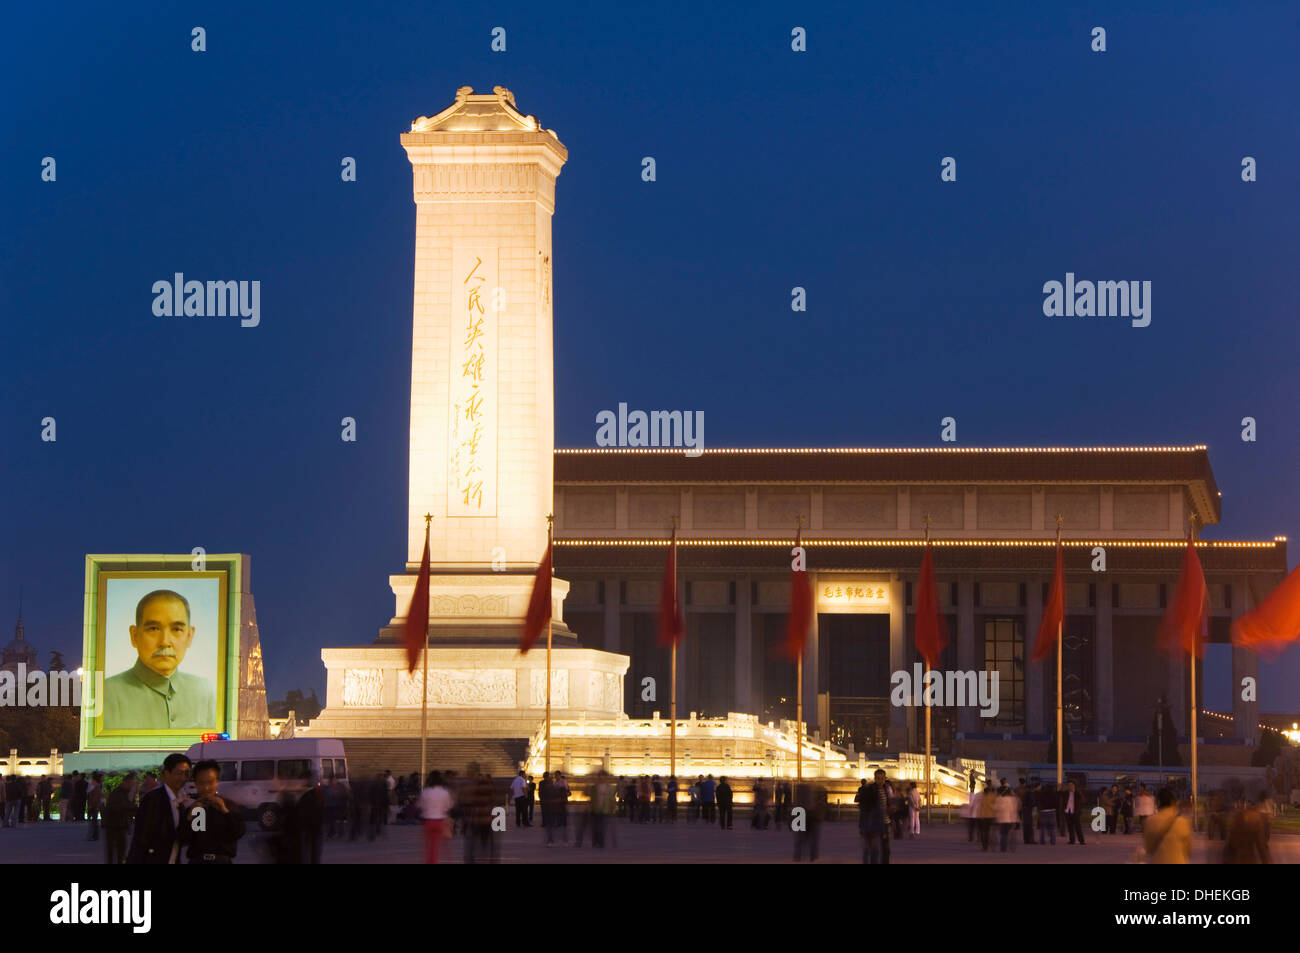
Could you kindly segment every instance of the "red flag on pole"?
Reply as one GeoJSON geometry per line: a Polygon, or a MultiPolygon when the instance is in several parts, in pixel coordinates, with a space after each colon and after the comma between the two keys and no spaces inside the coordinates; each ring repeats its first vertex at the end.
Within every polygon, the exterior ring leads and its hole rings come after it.
{"type": "Polygon", "coordinates": [[[1064,595],[1063,551],[1059,537],[1057,543],[1054,575],[1049,591],[1049,596],[1044,608],[1032,655],[1031,662],[1038,663],[1050,656],[1057,643],[1058,634],[1065,614],[1064,595]]]}
{"type": "Polygon", "coordinates": [[[1181,651],[1192,653],[1198,659],[1202,659],[1208,612],[1208,592],[1202,569],[1190,534],[1179,578],[1158,630],[1157,640],[1160,650],[1171,656],[1181,651]]]}
{"type": "Polygon", "coordinates": [[[684,634],[684,622],[683,611],[677,587],[677,571],[675,529],[672,538],[664,570],[659,611],[659,645],[666,647],[679,644],[684,634]]]}
{"type": "Polygon", "coordinates": [[[938,667],[942,651],[949,643],[947,628],[940,613],[937,590],[934,577],[932,547],[927,539],[920,571],[916,596],[916,621],[915,636],[916,648],[925,660],[927,667],[932,669],[938,667]]]}
{"type": "Polygon", "coordinates": [[[807,635],[811,625],[813,612],[813,595],[810,578],[806,566],[806,555],[801,545],[801,533],[797,531],[795,543],[796,552],[792,561],[791,590],[791,606],[784,652],[792,661],[802,657],[807,635]]]}
{"type": "Polygon", "coordinates": [[[549,621],[551,614],[552,580],[552,547],[548,538],[548,545],[543,559],[538,568],[520,641],[520,652],[525,655],[535,642],[549,621]]]}
{"type": "Polygon", "coordinates": [[[1234,645],[1254,650],[1267,660],[1273,660],[1284,651],[1286,647],[1300,638],[1300,567],[1296,568],[1256,608],[1237,619],[1232,626],[1232,641],[1234,645]]]}
{"type": "Polygon", "coordinates": [[[429,523],[426,519],[426,535],[421,566],[417,582],[406,617],[405,641],[408,663],[408,673],[413,672],[419,661],[420,653],[426,644],[428,634],[430,561],[429,523]]]}

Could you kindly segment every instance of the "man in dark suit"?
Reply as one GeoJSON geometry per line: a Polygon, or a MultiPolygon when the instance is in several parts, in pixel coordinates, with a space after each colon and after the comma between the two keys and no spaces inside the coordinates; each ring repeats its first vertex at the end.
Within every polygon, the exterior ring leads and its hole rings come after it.
{"type": "Polygon", "coordinates": [[[1082,792],[1078,790],[1075,782],[1071,779],[1068,783],[1067,790],[1061,795],[1061,809],[1070,845],[1077,842],[1081,845],[1086,844],[1079,818],[1080,814],[1084,812],[1084,808],[1082,792]]]}
{"type": "Polygon", "coordinates": [[[180,793],[189,778],[192,762],[183,754],[175,753],[168,756],[163,763],[162,784],[141,797],[135,820],[135,831],[126,861],[131,864],[176,864],[179,851],[177,835],[180,819],[190,803],[180,793]]]}

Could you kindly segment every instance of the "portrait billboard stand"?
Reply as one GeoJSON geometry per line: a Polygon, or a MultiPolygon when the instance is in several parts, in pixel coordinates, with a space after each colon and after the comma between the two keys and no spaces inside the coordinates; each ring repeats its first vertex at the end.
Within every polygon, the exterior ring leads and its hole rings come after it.
{"type": "Polygon", "coordinates": [[[206,732],[227,732],[232,740],[270,738],[260,640],[250,582],[250,558],[243,554],[205,554],[200,552],[174,555],[144,554],[87,555],[86,560],[83,658],[81,682],[80,750],[64,758],[67,771],[153,769],[167,753],[185,750],[206,732]]]}

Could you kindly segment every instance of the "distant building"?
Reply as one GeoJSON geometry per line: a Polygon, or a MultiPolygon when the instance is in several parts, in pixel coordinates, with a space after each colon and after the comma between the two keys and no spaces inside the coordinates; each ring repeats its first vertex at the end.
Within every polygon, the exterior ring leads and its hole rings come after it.
{"type": "Polygon", "coordinates": [[[23,622],[20,612],[15,628],[15,637],[0,652],[0,671],[8,671],[17,676],[20,664],[24,665],[27,672],[35,671],[40,669],[37,651],[25,638],[23,622]]]}

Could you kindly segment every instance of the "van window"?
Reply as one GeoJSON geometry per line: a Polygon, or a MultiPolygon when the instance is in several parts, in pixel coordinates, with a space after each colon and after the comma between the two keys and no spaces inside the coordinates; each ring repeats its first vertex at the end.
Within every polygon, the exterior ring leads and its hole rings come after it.
{"type": "Polygon", "coordinates": [[[310,759],[293,759],[291,760],[278,760],[276,776],[280,780],[290,780],[311,779],[312,775],[310,759]]]}
{"type": "Polygon", "coordinates": [[[333,760],[329,758],[322,758],[320,762],[321,778],[324,782],[334,779],[334,773],[333,760]]]}
{"type": "Polygon", "coordinates": [[[340,779],[346,779],[348,775],[347,774],[346,759],[335,759],[335,776],[340,779]]]}
{"type": "Polygon", "coordinates": [[[237,780],[238,770],[238,762],[232,761],[223,761],[219,762],[220,770],[219,781],[233,781],[237,780]]]}
{"type": "Polygon", "coordinates": [[[247,781],[254,780],[270,780],[274,775],[274,762],[270,760],[250,760],[242,762],[241,780],[247,781]]]}

